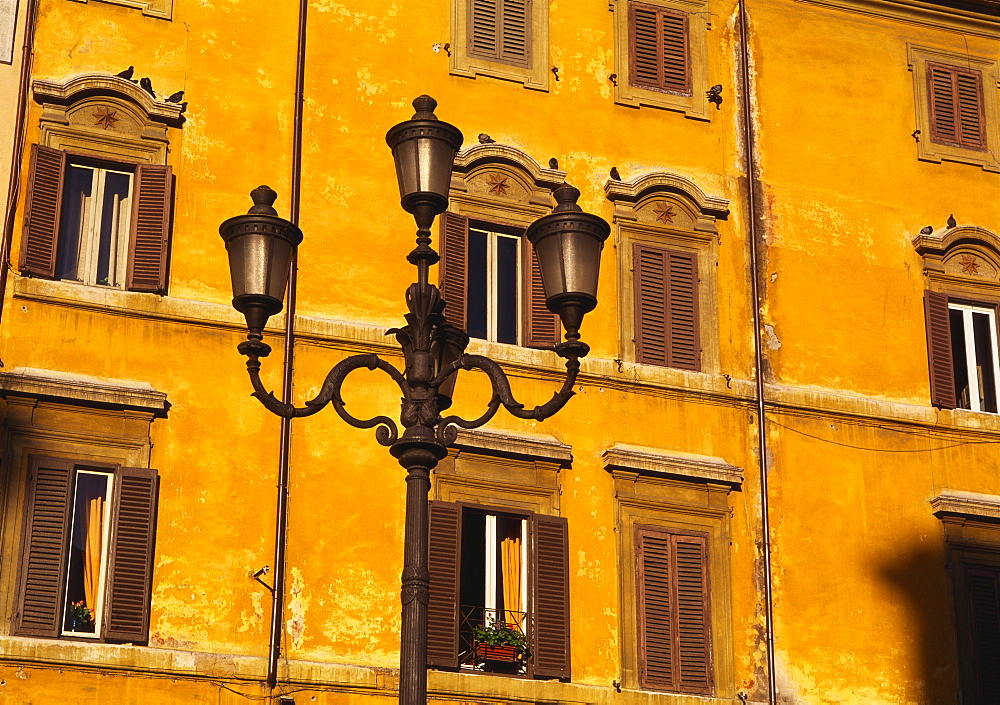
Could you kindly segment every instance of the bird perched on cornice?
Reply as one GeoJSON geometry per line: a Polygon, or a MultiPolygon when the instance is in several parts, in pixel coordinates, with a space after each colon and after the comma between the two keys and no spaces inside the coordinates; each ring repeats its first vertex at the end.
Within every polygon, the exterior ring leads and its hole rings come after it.
{"type": "Polygon", "coordinates": [[[478,140],[480,144],[488,144],[495,143],[495,140],[491,138],[488,134],[484,133],[479,133],[478,140]]]}
{"type": "Polygon", "coordinates": [[[723,87],[721,84],[716,84],[709,89],[706,94],[708,101],[716,105],[717,109],[721,110],[721,104],[723,100],[721,94],[723,87]]]}
{"type": "Polygon", "coordinates": [[[184,90],[175,93],[166,98],[164,102],[171,103],[180,103],[184,95],[184,90]]]}
{"type": "Polygon", "coordinates": [[[957,226],[957,222],[954,217],[952,213],[948,218],[947,222],[947,226],[950,228],[954,228],[957,226]]]}
{"type": "Polygon", "coordinates": [[[148,93],[155,99],[156,95],[154,91],[152,86],[151,81],[148,77],[142,77],[139,81],[140,87],[148,93]]]}
{"type": "Polygon", "coordinates": [[[924,235],[928,235],[932,233],[933,231],[933,227],[929,225],[927,226],[926,226],[920,230],[920,234],[924,235]]]}
{"type": "Polygon", "coordinates": [[[613,180],[620,181],[622,180],[619,172],[616,166],[611,168],[610,172],[610,176],[613,180]]]}
{"type": "Polygon", "coordinates": [[[130,65],[127,69],[115,75],[126,80],[131,80],[134,72],[134,66],[130,65]]]}
{"type": "Polygon", "coordinates": [[[554,157],[549,159],[549,168],[554,170],[558,170],[559,167],[557,159],[554,157]]]}

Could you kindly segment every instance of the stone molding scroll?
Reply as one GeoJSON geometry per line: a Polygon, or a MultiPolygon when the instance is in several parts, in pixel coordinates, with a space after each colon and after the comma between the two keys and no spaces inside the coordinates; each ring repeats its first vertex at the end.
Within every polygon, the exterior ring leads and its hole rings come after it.
{"type": "Polygon", "coordinates": [[[566,181],[566,172],[541,166],[532,156],[512,146],[497,143],[475,144],[459,152],[454,161],[451,189],[454,195],[471,194],[475,189],[475,181],[490,173],[498,173],[513,180],[509,199],[504,198],[505,194],[479,194],[500,202],[506,200],[528,206],[550,209],[554,204],[551,192],[566,181]]]}
{"type": "Polygon", "coordinates": [[[654,202],[665,197],[681,202],[693,214],[693,230],[717,234],[715,220],[727,218],[729,213],[729,199],[709,195],[693,181],[681,175],[665,171],[657,171],[640,175],[628,181],[608,180],[604,188],[606,197],[615,204],[615,222],[640,220],[642,211],[651,207],[654,202]]]}

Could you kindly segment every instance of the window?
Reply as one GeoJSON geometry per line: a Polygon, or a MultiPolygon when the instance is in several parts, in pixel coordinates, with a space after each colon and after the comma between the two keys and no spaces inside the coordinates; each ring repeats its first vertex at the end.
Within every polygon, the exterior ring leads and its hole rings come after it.
{"type": "Polygon", "coordinates": [[[636,358],[638,362],[698,371],[701,367],[701,352],[699,335],[697,253],[666,249],[635,243],[633,261],[636,320],[636,358]]]}
{"type": "MultiPolygon", "coordinates": [[[[428,659],[431,666],[552,678],[569,678],[569,611],[567,522],[561,517],[450,502],[432,501],[430,507],[429,561],[431,584],[428,624],[428,659]],[[526,648],[509,650],[507,654],[490,653],[486,648],[485,633],[498,630],[523,636],[526,648]]],[[[517,643],[515,635],[500,640],[517,643]]]]}
{"type": "Polygon", "coordinates": [[[657,449],[618,444],[602,453],[606,469],[613,476],[620,571],[622,673],[619,680],[625,688],[711,696],[724,700],[736,697],[730,585],[730,492],[741,488],[743,471],[715,457],[671,453],[657,449]]]}
{"type": "Polygon", "coordinates": [[[453,74],[472,77],[483,75],[520,82],[527,88],[547,90],[549,78],[548,45],[548,3],[540,0],[453,0],[451,70],[453,74]]]}
{"type": "Polygon", "coordinates": [[[559,342],[560,326],[558,318],[547,309],[534,249],[523,235],[523,229],[477,220],[448,212],[442,215],[440,287],[446,303],[445,315],[451,323],[466,330],[471,337],[497,342],[523,345],[529,347],[550,347],[559,342]]]}
{"type": "Polygon", "coordinates": [[[639,678],[641,687],[687,693],[712,694],[712,678],[707,533],[673,533],[654,527],[636,526],[636,569],[638,577],[637,616],[639,635],[639,678]]]}
{"type": "Polygon", "coordinates": [[[695,184],[675,174],[655,172],[630,181],[609,181],[604,189],[615,206],[615,233],[620,282],[620,304],[621,360],[697,372],[719,370],[719,339],[713,330],[718,314],[715,274],[717,269],[719,236],[716,221],[728,215],[728,201],[708,196],[695,184]]]}
{"type": "Polygon", "coordinates": [[[1000,565],[981,565],[966,563],[962,565],[964,590],[960,597],[964,604],[964,620],[959,629],[965,641],[970,662],[967,669],[971,676],[963,694],[971,690],[969,701],[979,703],[1000,702],[1000,565]]]}
{"type": "Polygon", "coordinates": [[[932,403],[942,408],[961,408],[979,412],[998,413],[1000,374],[997,346],[997,306],[953,299],[944,293],[929,291],[925,293],[925,309],[931,378],[932,403]]]}
{"type": "Polygon", "coordinates": [[[161,292],[165,290],[172,188],[171,167],[143,164],[111,163],[70,156],[64,151],[33,144],[27,211],[20,272],[46,278],[79,281],[85,284],[107,286],[138,291],[161,292]]]}
{"type": "Polygon", "coordinates": [[[616,51],[616,73],[615,102],[638,107],[642,105],[678,110],[695,119],[709,120],[711,116],[706,95],[708,88],[706,35],[710,24],[703,18],[710,17],[707,2],[683,2],[671,0],[648,0],[642,3],[631,0],[611,0],[615,15],[616,51]]]}
{"type": "Polygon", "coordinates": [[[20,572],[13,631],[18,635],[90,638],[108,641],[141,643],[147,640],[157,488],[156,470],[76,462],[62,458],[30,456],[20,572]]]}
{"type": "Polygon", "coordinates": [[[997,92],[988,88],[997,86],[997,61],[969,55],[966,48],[953,52],[910,44],[908,48],[910,70],[913,74],[918,156],[921,160],[937,162],[945,160],[979,165],[990,171],[1000,171],[1000,163],[990,147],[998,122],[997,92]]]}
{"type": "MultiPolygon", "coordinates": [[[[141,10],[143,14],[164,19],[171,19],[174,0],[98,0],[102,2],[136,8],[141,10]]],[[[85,3],[89,0],[73,0],[77,2],[85,3]]]]}

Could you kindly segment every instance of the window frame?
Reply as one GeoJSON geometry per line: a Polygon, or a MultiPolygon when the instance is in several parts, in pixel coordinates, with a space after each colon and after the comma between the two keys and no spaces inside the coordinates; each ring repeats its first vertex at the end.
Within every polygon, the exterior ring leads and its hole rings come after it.
{"type": "Polygon", "coordinates": [[[997,128],[1000,123],[1000,107],[998,103],[997,88],[1000,81],[1000,63],[996,60],[971,55],[963,51],[954,51],[908,43],[907,48],[909,69],[912,74],[916,127],[918,131],[916,143],[918,160],[937,163],[948,161],[979,166],[987,171],[1000,172],[1000,159],[995,155],[998,137],[997,128]],[[984,144],[980,147],[935,140],[931,109],[930,66],[942,66],[961,72],[978,72],[981,76],[982,115],[984,135],[984,144]]]}
{"type": "MultiPolygon", "coordinates": [[[[525,273],[525,258],[531,254],[531,247],[526,238],[524,230],[486,221],[470,218],[468,222],[467,235],[471,236],[473,229],[486,235],[486,329],[486,337],[476,339],[528,347],[526,343],[530,336],[526,328],[528,316],[525,310],[526,306],[530,306],[530,290],[527,284],[530,275],[525,273]],[[516,240],[516,276],[515,289],[516,299],[515,322],[516,338],[514,342],[498,340],[499,334],[499,305],[497,287],[499,265],[497,253],[500,238],[516,240]]],[[[466,296],[466,320],[468,324],[471,297],[466,296]]],[[[470,259],[467,253],[467,279],[471,278],[468,272],[468,266],[470,259]]]]}
{"type": "Polygon", "coordinates": [[[527,60],[523,65],[476,54],[470,47],[471,16],[473,0],[452,0],[451,29],[451,55],[449,61],[449,68],[452,75],[474,78],[484,76],[521,83],[525,88],[547,92],[550,87],[549,38],[549,3],[544,0],[527,0],[531,6],[526,28],[528,37],[527,60]]]}
{"type": "Polygon", "coordinates": [[[682,112],[686,117],[697,120],[710,121],[714,111],[706,96],[709,87],[708,72],[708,33],[712,28],[710,19],[709,0],[610,0],[614,18],[616,81],[614,87],[614,99],[616,103],[634,107],[650,107],[682,112]],[[687,53],[687,71],[689,90],[681,92],[636,83],[633,73],[634,44],[633,39],[633,8],[636,4],[669,14],[686,17],[687,53]]]}
{"type": "MultiPolygon", "coordinates": [[[[989,321],[989,331],[992,335],[987,338],[991,345],[992,358],[990,361],[994,379],[993,389],[995,404],[1000,404],[1000,351],[1000,328],[998,328],[998,306],[966,301],[949,296],[948,305],[949,311],[961,311],[963,320],[963,333],[966,356],[966,376],[969,383],[969,407],[961,406],[956,381],[956,407],[979,413],[987,413],[1000,414],[1000,406],[993,412],[981,408],[979,395],[973,395],[971,381],[977,377],[975,373],[978,356],[976,352],[975,332],[972,318],[973,314],[987,314],[989,321]]],[[[957,378],[958,369],[957,362],[953,358],[953,375],[957,378]]]]}

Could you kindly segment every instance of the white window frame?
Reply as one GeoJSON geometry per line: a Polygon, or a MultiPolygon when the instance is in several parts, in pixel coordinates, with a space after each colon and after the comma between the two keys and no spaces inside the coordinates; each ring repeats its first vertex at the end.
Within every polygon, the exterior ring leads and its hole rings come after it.
{"type": "Polygon", "coordinates": [[[516,342],[505,344],[522,345],[524,323],[523,319],[524,299],[525,295],[523,283],[523,244],[521,236],[496,231],[470,223],[469,230],[486,234],[486,269],[487,277],[486,286],[487,342],[498,342],[498,311],[497,288],[499,260],[498,253],[499,238],[505,238],[515,241],[517,257],[515,265],[517,279],[516,284],[517,303],[516,308],[516,342]]]}
{"type": "Polygon", "coordinates": [[[92,172],[91,195],[81,206],[77,279],[86,285],[97,286],[98,263],[100,250],[100,236],[104,215],[102,207],[107,173],[123,174],[129,178],[129,196],[124,199],[115,198],[113,209],[117,212],[111,217],[117,222],[111,233],[111,251],[114,255],[109,261],[108,284],[99,285],[124,289],[128,257],[132,198],[134,194],[135,174],[125,170],[75,163],[71,161],[67,168],[85,169],[92,172]]]}
{"type": "MultiPolygon", "coordinates": [[[[93,611],[95,627],[93,633],[67,630],[63,627],[60,635],[64,636],[100,639],[102,634],[104,606],[108,571],[111,514],[114,486],[114,473],[90,470],[77,470],[74,476],[74,487],[71,499],[72,509],[70,519],[70,543],[75,534],[77,499],[80,475],[88,475],[103,476],[106,481],[105,499],[102,523],[100,572],[98,582],[98,594],[93,611]]],[[[65,604],[69,590],[70,572],[68,563],[71,559],[72,550],[66,552],[66,575],[63,593],[64,597],[63,612],[61,616],[62,624],[65,625],[65,604]]]]}
{"type": "Polygon", "coordinates": [[[948,302],[949,310],[956,310],[962,312],[964,341],[966,354],[966,369],[969,388],[969,410],[984,413],[997,413],[982,410],[978,391],[980,387],[978,374],[972,314],[984,314],[988,316],[990,330],[992,334],[991,345],[995,393],[1000,410],[1000,352],[998,346],[996,313],[994,309],[975,305],[948,302]],[[973,392],[974,387],[977,391],[973,392]]]}

